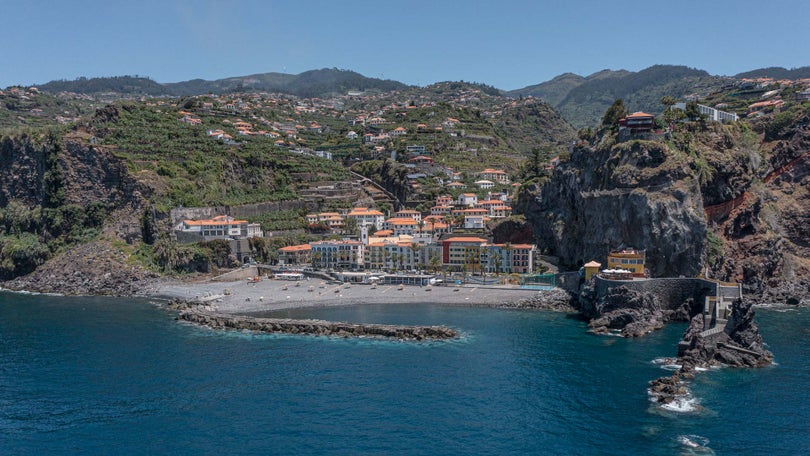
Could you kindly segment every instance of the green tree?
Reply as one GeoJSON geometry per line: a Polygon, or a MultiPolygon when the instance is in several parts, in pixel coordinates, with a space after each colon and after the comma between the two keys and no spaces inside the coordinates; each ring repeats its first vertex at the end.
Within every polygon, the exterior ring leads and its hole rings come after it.
{"type": "Polygon", "coordinates": [[[439,256],[435,254],[430,258],[429,263],[432,271],[435,273],[438,271],[441,264],[441,260],[439,256]]]}
{"type": "Polygon", "coordinates": [[[685,110],[685,114],[688,119],[694,121],[698,120],[702,120],[706,118],[706,115],[700,113],[699,107],[697,102],[693,101],[686,104],[685,110]]]}
{"type": "Polygon", "coordinates": [[[617,99],[608,109],[605,113],[602,120],[602,126],[605,127],[613,128],[617,126],[620,119],[625,117],[628,115],[628,111],[624,103],[621,99],[617,99]]]}
{"type": "Polygon", "coordinates": [[[152,215],[150,208],[146,208],[142,213],[140,218],[141,232],[142,238],[144,243],[150,245],[154,244],[156,240],[157,232],[152,215]]]}
{"type": "Polygon", "coordinates": [[[343,229],[344,233],[351,235],[357,235],[359,232],[357,220],[355,217],[348,217],[344,220],[343,229]]]}
{"type": "Polygon", "coordinates": [[[661,97],[661,104],[665,106],[667,108],[665,109],[669,109],[678,102],[677,101],[674,97],[668,95],[661,97]]]}
{"type": "Polygon", "coordinates": [[[586,128],[582,128],[577,132],[577,136],[581,141],[590,142],[594,137],[594,133],[592,129],[588,127],[584,127],[586,128]]]}
{"type": "Polygon", "coordinates": [[[50,252],[47,246],[41,243],[36,235],[24,232],[11,236],[0,236],[0,278],[8,279],[27,274],[31,272],[48,259],[50,252]]]}

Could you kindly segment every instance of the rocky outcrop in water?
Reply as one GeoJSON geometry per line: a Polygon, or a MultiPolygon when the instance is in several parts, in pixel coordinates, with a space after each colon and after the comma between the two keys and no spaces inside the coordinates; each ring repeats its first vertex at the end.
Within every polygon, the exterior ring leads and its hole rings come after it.
{"type": "Polygon", "coordinates": [[[177,318],[180,320],[202,325],[216,329],[224,329],[245,330],[270,333],[304,334],[322,336],[353,337],[388,338],[402,340],[436,340],[456,338],[458,334],[454,329],[442,326],[416,326],[372,324],[359,324],[318,320],[302,320],[263,318],[208,312],[193,309],[181,311],[177,318]]]}
{"type": "Polygon", "coordinates": [[[650,394],[657,403],[670,403],[684,397],[688,391],[685,385],[685,381],[693,378],[700,368],[718,366],[741,367],[764,367],[773,364],[773,354],[765,348],[754,319],[754,311],[750,302],[738,298],[732,305],[732,315],[722,331],[709,335],[704,329],[704,321],[702,313],[694,316],[679,345],[679,352],[675,363],[681,365],[681,369],[670,376],[660,378],[650,382],[650,394]]]}
{"type": "Polygon", "coordinates": [[[536,296],[514,302],[508,301],[495,305],[496,308],[515,309],[524,309],[547,310],[561,312],[576,312],[575,302],[575,298],[566,291],[560,288],[555,288],[551,290],[539,292],[536,296]]]}
{"type": "Polygon", "coordinates": [[[695,367],[707,367],[715,365],[725,365],[735,367],[763,367],[771,364],[773,360],[773,355],[765,349],[754,318],[755,313],[750,302],[738,298],[733,304],[731,317],[725,326],[724,331],[708,336],[703,336],[703,316],[699,314],[693,318],[685,334],[679,350],[679,359],[687,371],[695,367]]]}
{"type": "Polygon", "coordinates": [[[589,320],[589,327],[593,333],[603,334],[617,332],[626,337],[640,337],[652,331],[663,328],[664,324],[670,321],[688,321],[689,317],[696,311],[693,298],[674,301],[666,296],[662,296],[650,291],[634,289],[621,285],[609,288],[606,293],[599,294],[596,289],[596,281],[591,281],[583,286],[578,299],[580,311],[589,320]]]}
{"type": "Polygon", "coordinates": [[[588,325],[591,330],[596,333],[607,333],[613,330],[620,331],[623,337],[637,337],[642,336],[654,330],[661,329],[668,320],[671,312],[664,309],[656,296],[649,292],[637,291],[620,286],[612,289],[609,293],[598,300],[595,306],[589,314],[593,316],[588,325]]]}

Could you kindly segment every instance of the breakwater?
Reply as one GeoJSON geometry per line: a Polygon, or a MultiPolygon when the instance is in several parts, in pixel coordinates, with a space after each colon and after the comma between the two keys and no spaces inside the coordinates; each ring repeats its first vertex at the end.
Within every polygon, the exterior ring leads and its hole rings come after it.
{"type": "Polygon", "coordinates": [[[246,330],[269,333],[304,334],[322,336],[382,338],[404,340],[438,340],[449,339],[459,336],[456,330],[443,326],[429,326],[365,324],[326,321],[322,320],[304,320],[265,318],[226,314],[195,310],[186,310],[180,312],[176,319],[206,326],[215,329],[225,329],[246,330]]]}

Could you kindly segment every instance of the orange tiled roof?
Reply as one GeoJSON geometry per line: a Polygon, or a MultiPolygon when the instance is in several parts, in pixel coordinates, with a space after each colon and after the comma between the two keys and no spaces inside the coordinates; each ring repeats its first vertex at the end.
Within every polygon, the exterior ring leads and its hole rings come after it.
{"type": "Polygon", "coordinates": [[[211,219],[191,220],[184,220],[184,223],[191,226],[212,225],[226,225],[247,223],[247,220],[228,220],[227,216],[222,215],[220,216],[216,216],[211,219]]]}
{"type": "Polygon", "coordinates": [[[304,244],[302,245],[287,246],[285,247],[279,248],[278,251],[283,252],[294,252],[307,251],[311,250],[311,246],[308,244],[304,244]]]}
{"type": "Polygon", "coordinates": [[[454,237],[452,238],[447,239],[443,242],[469,242],[482,243],[486,243],[486,240],[481,238],[473,237],[454,237]]]}
{"type": "Polygon", "coordinates": [[[392,218],[386,221],[388,223],[392,225],[398,226],[411,225],[416,225],[417,221],[412,218],[408,217],[404,217],[406,218],[392,218]]]}
{"type": "Polygon", "coordinates": [[[364,207],[357,207],[352,209],[353,210],[346,215],[349,216],[355,216],[368,215],[381,216],[384,214],[377,210],[371,209],[364,207]]]}

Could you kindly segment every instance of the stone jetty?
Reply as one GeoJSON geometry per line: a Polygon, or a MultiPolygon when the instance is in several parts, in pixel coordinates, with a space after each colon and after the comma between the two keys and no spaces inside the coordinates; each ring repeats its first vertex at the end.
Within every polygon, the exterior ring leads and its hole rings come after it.
{"type": "Polygon", "coordinates": [[[319,320],[306,320],[263,318],[219,313],[194,309],[180,311],[176,319],[219,329],[227,329],[246,330],[269,333],[303,334],[323,336],[380,338],[404,340],[440,340],[449,339],[459,336],[456,330],[442,326],[422,326],[348,323],[319,320]]]}

